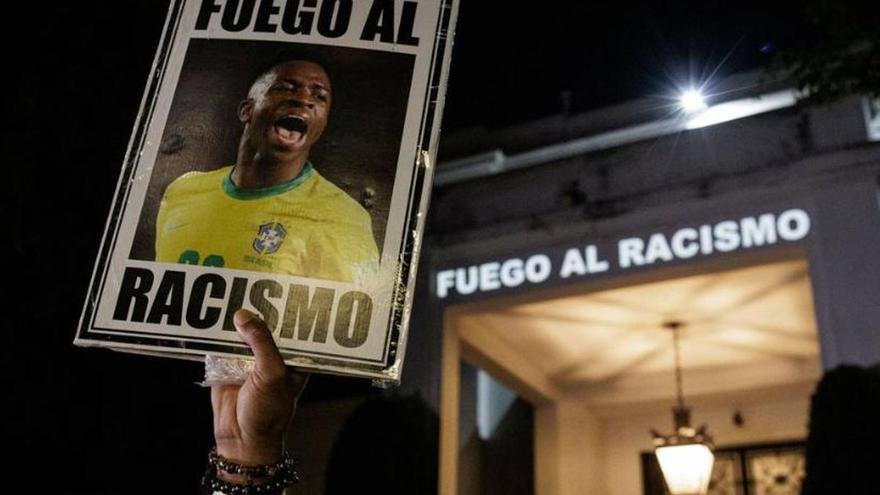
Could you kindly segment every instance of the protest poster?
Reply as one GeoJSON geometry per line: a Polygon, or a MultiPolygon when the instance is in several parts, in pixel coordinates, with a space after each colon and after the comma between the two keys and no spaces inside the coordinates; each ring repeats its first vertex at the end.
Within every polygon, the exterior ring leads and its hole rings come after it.
{"type": "Polygon", "coordinates": [[[205,355],[234,356],[250,355],[233,330],[232,316],[240,307],[254,311],[267,322],[287,363],[304,369],[398,381],[403,360],[417,259],[432,177],[457,6],[456,0],[173,0],[121,173],[74,344],[198,359],[205,355]]]}

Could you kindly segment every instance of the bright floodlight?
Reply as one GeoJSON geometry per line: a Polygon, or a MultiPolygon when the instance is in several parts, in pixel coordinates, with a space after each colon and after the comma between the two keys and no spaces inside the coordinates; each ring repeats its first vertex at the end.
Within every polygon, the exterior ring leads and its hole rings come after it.
{"type": "Polygon", "coordinates": [[[683,110],[687,113],[697,112],[706,108],[707,106],[704,97],[700,91],[696,89],[690,89],[683,92],[680,97],[680,103],[683,110]]]}

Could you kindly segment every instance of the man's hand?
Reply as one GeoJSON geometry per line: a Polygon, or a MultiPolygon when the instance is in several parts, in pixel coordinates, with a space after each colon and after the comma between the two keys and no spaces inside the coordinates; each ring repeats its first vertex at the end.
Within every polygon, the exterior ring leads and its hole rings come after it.
{"type": "Polygon", "coordinates": [[[242,385],[217,385],[212,387],[212,403],[214,418],[214,432],[218,455],[244,465],[254,465],[275,463],[281,460],[285,433],[295,412],[296,403],[306,384],[308,375],[291,371],[286,367],[269,330],[257,316],[246,310],[239,310],[234,316],[234,323],[241,338],[252,350],[256,360],[255,368],[242,385]]]}

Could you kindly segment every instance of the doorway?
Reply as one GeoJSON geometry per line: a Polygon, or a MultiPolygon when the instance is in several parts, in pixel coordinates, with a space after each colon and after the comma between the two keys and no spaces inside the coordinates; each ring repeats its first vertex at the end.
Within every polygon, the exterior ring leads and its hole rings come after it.
{"type": "Polygon", "coordinates": [[[601,290],[588,287],[579,292],[540,298],[498,300],[447,309],[444,321],[440,494],[458,494],[460,406],[463,364],[486,371],[534,407],[533,480],[536,495],[590,494],[640,495],[644,493],[640,453],[651,447],[650,427],[669,433],[672,427],[670,408],[675,398],[671,336],[664,326],[671,320],[682,322],[681,347],[685,394],[696,424],[707,423],[719,446],[801,440],[805,437],[810,395],[822,372],[808,265],[803,258],[794,258],[723,269],[696,266],[676,276],[601,290]],[[746,420],[738,424],[732,420],[735,412],[746,420]]]}

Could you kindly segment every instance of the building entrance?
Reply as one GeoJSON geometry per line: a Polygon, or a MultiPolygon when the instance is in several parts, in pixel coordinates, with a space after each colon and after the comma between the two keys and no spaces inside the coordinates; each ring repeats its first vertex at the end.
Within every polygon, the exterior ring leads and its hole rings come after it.
{"type": "Polygon", "coordinates": [[[679,322],[684,393],[696,426],[705,422],[719,447],[803,441],[806,436],[809,398],[822,372],[808,262],[798,255],[756,263],[721,266],[696,264],[673,273],[655,273],[649,279],[613,281],[600,287],[567,288],[565,293],[546,291],[448,307],[444,319],[443,370],[441,421],[441,494],[453,494],[466,483],[467,470],[461,464],[460,426],[468,421],[462,417],[462,394],[471,389],[462,373],[462,362],[486,372],[534,407],[533,475],[534,493],[541,495],[586,494],[643,495],[649,487],[644,478],[641,454],[651,448],[650,428],[669,433],[673,429],[671,411],[675,398],[673,344],[668,324],[679,322]]]}

